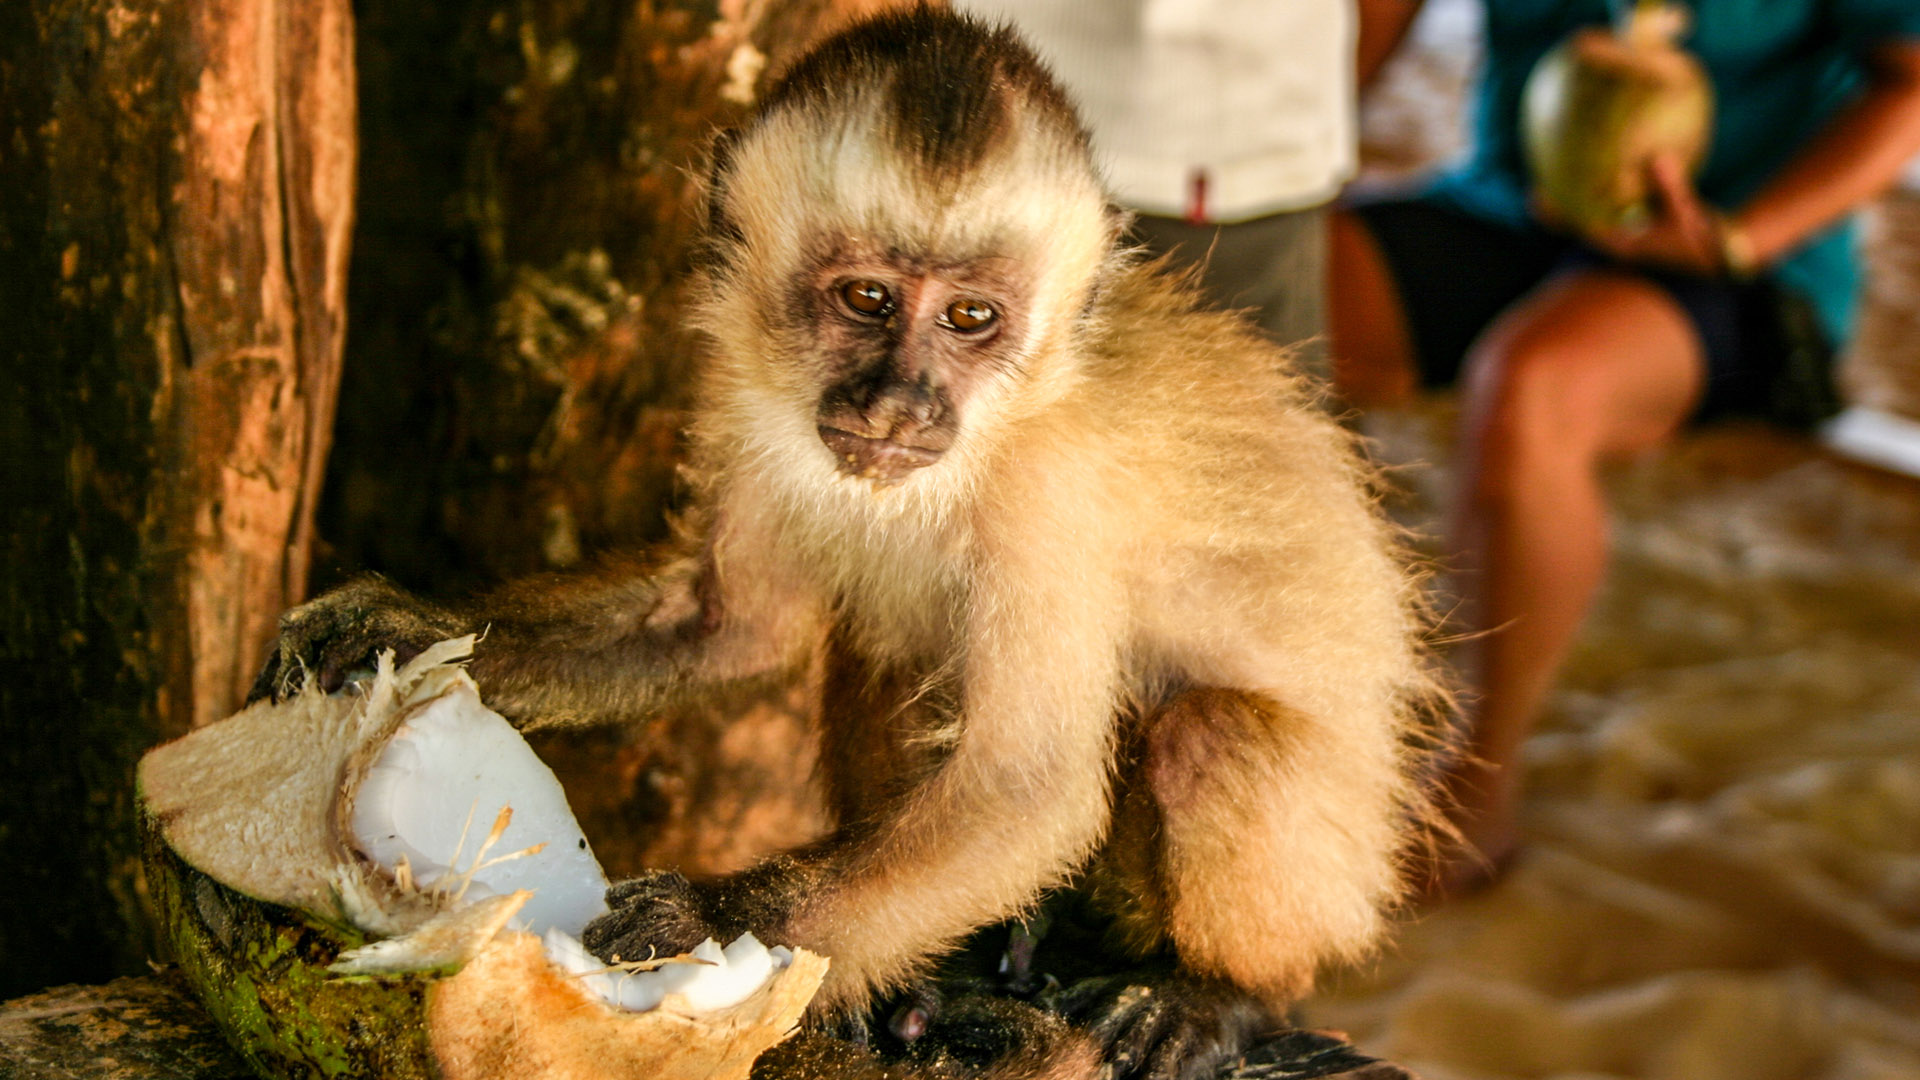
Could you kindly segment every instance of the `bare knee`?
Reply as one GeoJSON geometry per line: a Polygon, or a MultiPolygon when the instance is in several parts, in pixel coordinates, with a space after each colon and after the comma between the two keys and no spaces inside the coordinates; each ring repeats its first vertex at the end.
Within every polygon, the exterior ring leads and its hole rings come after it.
{"type": "Polygon", "coordinates": [[[1469,499],[1482,506],[1507,505],[1572,470],[1592,469],[1601,455],[1600,387],[1587,358],[1579,355],[1578,346],[1554,339],[1550,332],[1537,329],[1516,334],[1490,335],[1470,356],[1462,406],[1462,444],[1469,499]]]}
{"type": "Polygon", "coordinates": [[[1232,759],[1245,739],[1253,738],[1247,701],[1236,693],[1206,688],[1188,691],[1153,717],[1145,734],[1142,772],[1162,813],[1177,815],[1190,810],[1207,795],[1207,787],[1219,772],[1219,765],[1232,759]]]}
{"type": "Polygon", "coordinates": [[[1594,273],[1550,283],[1503,315],[1473,346],[1463,387],[1462,440],[1475,498],[1500,502],[1524,497],[1534,485],[1569,479],[1607,459],[1639,453],[1661,442],[1681,425],[1700,392],[1704,360],[1697,334],[1677,304],[1654,284],[1627,275],[1594,273]]]}
{"type": "Polygon", "coordinates": [[[1404,840],[1394,769],[1369,760],[1392,758],[1352,751],[1346,725],[1315,720],[1258,693],[1202,688],[1183,694],[1155,717],[1146,731],[1142,768],[1158,812],[1156,876],[1164,884],[1166,931],[1186,965],[1202,973],[1227,979],[1275,1003],[1303,994],[1323,962],[1360,957],[1374,944],[1400,885],[1396,858],[1404,840]]]}

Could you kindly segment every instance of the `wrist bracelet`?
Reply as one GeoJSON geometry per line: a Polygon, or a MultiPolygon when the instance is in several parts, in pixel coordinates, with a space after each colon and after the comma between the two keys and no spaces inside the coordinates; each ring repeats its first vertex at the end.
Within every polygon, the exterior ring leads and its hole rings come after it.
{"type": "Polygon", "coordinates": [[[1758,275],[1760,267],[1753,243],[1747,232],[1728,215],[1723,213],[1715,213],[1713,217],[1714,228],[1722,270],[1730,278],[1737,281],[1749,280],[1758,275]]]}

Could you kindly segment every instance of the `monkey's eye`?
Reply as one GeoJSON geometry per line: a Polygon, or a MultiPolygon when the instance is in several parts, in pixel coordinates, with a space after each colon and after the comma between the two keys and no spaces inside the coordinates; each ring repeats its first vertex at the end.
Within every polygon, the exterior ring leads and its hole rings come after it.
{"type": "Polygon", "coordinates": [[[839,290],[843,302],[854,312],[869,316],[882,316],[888,314],[894,305],[891,295],[883,285],[870,280],[855,280],[842,285],[839,290]]]}
{"type": "Polygon", "coordinates": [[[951,304],[945,309],[944,318],[948,325],[961,332],[974,332],[982,329],[993,323],[997,317],[995,310],[985,302],[977,300],[960,300],[951,304]]]}

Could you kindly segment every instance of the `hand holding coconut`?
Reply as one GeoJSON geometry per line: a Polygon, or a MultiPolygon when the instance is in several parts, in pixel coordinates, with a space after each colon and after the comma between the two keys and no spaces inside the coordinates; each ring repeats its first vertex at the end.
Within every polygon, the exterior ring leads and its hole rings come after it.
{"type": "Polygon", "coordinates": [[[1534,185],[1532,207],[1542,223],[1575,232],[1591,246],[1626,263],[1703,276],[1748,276],[1754,268],[1743,232],[1700,196],[1693,179],[1704,162],[1712,129],[1714,93],[1702,64],[1678,44],[1689,22],[1685,9],[1657,0],[1639,0],[1614,29],[1584,28],[1543,57],[1529,78],[1522,102],[1524,146],[1534,185]]]}
{"type": "MultiPolygon", "coordinates": [[[[1708,277],[1724,274],[1741,277],[1745,270],[1729,265],[1726,238],[1731,227],[1724,215],[1706,203],[1695,187],[1686,164],[1679,157],[1664,153],[1647,162],[1652,194],[1646,219],[1634,223],[1587,229],[1582,236],[1589,245],[1623,262],[1708,277]]],[[[1543,219],[1555,225],[1550,208],[1540,208],[1543,219]]]]}
{"type": "Polygon", "coordinates": [[[391,1080],[582,1080],[611,1075],[744,1080],[757,1054],[789,1036],[828,967],[820,956],[763,946],[750,937],[701,944],[689,959],[610,967],[587,955],[572,937],[599,911],[606,881],[553,776],[502,718],[485,708],[459,662],[473,645],[470,636],[432,645],[399,668],[383,653],[367,682],[346,693],[324,694],[312,683],[278,703],[263,702],[148,753],[138,774],[148,873],[157,909],[184,972],[230,1040],[263,1077],[376,1076],[391,1080]]]}

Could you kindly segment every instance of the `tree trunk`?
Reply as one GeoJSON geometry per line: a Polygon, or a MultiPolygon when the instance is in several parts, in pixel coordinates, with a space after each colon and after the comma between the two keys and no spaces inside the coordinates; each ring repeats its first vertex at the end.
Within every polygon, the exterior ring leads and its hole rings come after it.
{"type": "Polygon", "coordinates": [[[150,949],[141,914],[131,796],[133,762],[145,747],[236,709],[280,610],[304,594],[317,484],[324,466],[340,364],[355,149],[351,20],[347,0],[206,0],[130,7],[101,0],[24,0],[0,5],[0,257],[7,270],[1,294],[0,503],[0,861],[9,875],[0,902],[0,994],[134,970],[150,949]]]}

